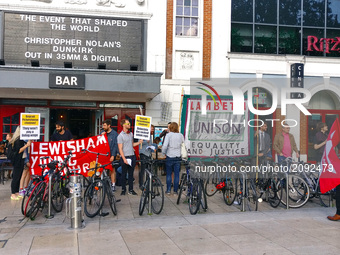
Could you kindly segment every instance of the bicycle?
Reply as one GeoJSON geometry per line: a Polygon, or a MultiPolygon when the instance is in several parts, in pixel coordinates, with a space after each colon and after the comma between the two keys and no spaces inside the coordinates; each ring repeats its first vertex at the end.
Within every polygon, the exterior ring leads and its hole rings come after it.
{"type": "MultiPolygon", "coordinates": [[[[288,174],[288,180],[285,178],[281,179],[278,184],[278,189],[282,189],[282,192],[277,194],[283,197],[279,197],[282,204],[286,206],[287,202],[290,208],[300,208],[308,202],[310,195],[310,190],[308,185],[304,179],[299,176],[292,174],[288,174]],[[286,190],[288,187],[288,201],[287,200],[287,195],[286,190]]],[[[297,162],[293,162],[291,157],[288,157],[280,164],[287,167],[288,173],[292,172],[291,169],[294,164],[300,164],[297,162]]]]}
{"type": "MultiPolygon", "coordinates": [[[[92,218],[99,214],[104,204],[106,194],[108,199],[111,210],[114,215],[117,215],[116,201],[117,202],[121,201],[116,199],[114,193],[111,187],[111,179],[107,172],[111,170],[106,168],[110,165],[114,166],[119,165],[119,161],[114,161],[107,164],[103,165],[98,164],[98,160],[99,156],[107,156],[110,154],[102,154],[98,152],[93,152],[83,148],[82,152],[84,153],[89,152],[87,153],[97,154],[96,158],[95,167],[87,170],[90,177],[89,185],[87,187],[84,194],[84,211],[87,217],[92,218]],[[103,172],[98,172],[101,168],[103,172]]],[[[100,216],[104,216],[108,215],[108,213],[101,213],[100,216]]]]}
{"type": "Polygon", "coordinates": [[[159,161],[161,160],[156,160],[149,158],[151,159],[143,160],[137,160],[137,162],[141,162],[146,163],[147,167],[151,168],[150,169],[150,170],[146,168],[145,170],[146,174],[146,179],[142,186],[142,192],[139,205],[139,213],[140,217],[143,214],[145,207],[149,202],[150,197],[151,199],[151,207],[152,211],[156,214],[160,214],[163,208],[164,204],[164,192],[163,185],[160,180],[154,173],[153,168],[154,164],[161,162],[159,161]],[[151,179],[151,184],[150,182],[151,179]]]}
{"type": "Polygon", "coordinates": [[[235,179],[231,178],[229,178],[224,174],[223,178],[220,173],[220,171],[218,171],[219,164],[224,165],[222,166],[227,168],[225,169],[230,169],[230,166],[235,167],[235,160],[232,158],[228,158],[225,162],[221,162],[217,157],[213,162],[216,166],[213,173],[212,174],[209,170],[209,174],[208,177],[204,185],[204,191],[207,196],[212,196],[218,192],[218,191],[222,192],[224,200],[227,205],[232,205],[235,199],[236,195],[236,183],[235,179]]]}
{"type": "MultiPolygon", "coordinates": [[[[189,200],[188,201],[189,206],[189,210],[192,215],[195,215],[198,211],[200,207],[200,205],[205,212],[208,208],[207,200],[206,195],[204,191],[204,187],[203,180],[199,177],[201,176],[195,176],[194,178],[195,173],[190,167],[188,161],[184,161],[182,162],[185,164],[186,172],[182,174],[181,179],[179,185],[179,189],[177,201],[177,205],[180,202],[183,191],[187,191],[185,198],[189,200]]],[[[194,164],[193,162],[192,165],[194,164]]]]}

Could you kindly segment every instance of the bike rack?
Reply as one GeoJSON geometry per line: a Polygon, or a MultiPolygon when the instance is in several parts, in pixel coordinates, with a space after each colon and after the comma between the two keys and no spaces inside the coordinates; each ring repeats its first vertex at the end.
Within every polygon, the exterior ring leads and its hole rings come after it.
{"type": "Polygon", "coordinates": [[[286,209],[289,209],[289,184],[288,186],[289,178],[289,173],[285,172],[284,175],[285,175],[286,183],[286,209]]]}
{"type": "Polygon", "coordinates": [[[50,219],[54,218],[54,215],[51,214],[51,197],[52,189],[51,185],[52,179],[52,173],[50,169],[49,173],[49,177],[48,190],[48,214],[44,216],[48,219],[50,219]]]}
{"type": "Polygon", "coordinates": [[[245,212],[245,207],[244,196],[246,185],[246,173],[242,172],[238,172],[241,174],[242,174],[243,183],[242,184],[242,190],[243,190],[241,199],[242,201],[242,206],[241,211],[244,212],[245,212]]]}

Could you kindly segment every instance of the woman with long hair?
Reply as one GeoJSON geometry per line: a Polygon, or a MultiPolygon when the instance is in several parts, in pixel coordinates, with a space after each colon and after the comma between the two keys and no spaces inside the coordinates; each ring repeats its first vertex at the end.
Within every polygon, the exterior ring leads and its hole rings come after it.
{"type": "Polygon", "coordinates": [[[22,196],[19,195],[19,191],[20,181],[24,167],[24,163],[23,152],[30,146],[30,142],[29,141],[26,145],[23,140],[20,140],[20,127],[19,125],[13,135],[12,139],[8,142],[12,145],[12,150],[15,155],[14,159],[12,160],[13,170],[13,174],[11,186],[11,194],[12,192],[11,199],[14,200],[19,200],[22,196]]]}
{"type": "Polygon", "coordinates": [[[174,172],[174,194],[177,194],[179,182],[179,175],[181,163],[181,145],[184,141],[183,135],[179,132],[179,128],[177,122],[172,122],[169,126],[169,132],[164,139],[164,143],[162,147],[162,151],[166,156],[166,179],[167,187],[166,194],[169,195],[171,191],[171,186],[172,172],[174,172]]]}

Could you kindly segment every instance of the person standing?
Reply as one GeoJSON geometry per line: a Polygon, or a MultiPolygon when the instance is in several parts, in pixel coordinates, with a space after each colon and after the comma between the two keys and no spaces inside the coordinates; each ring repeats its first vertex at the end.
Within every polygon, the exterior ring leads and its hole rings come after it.
{"type": "Polygon", "coordinates": [[[296,154],[297,159],[299,157],[299,153],[296,145],[295,140],[293,135],[289,133],[290,131],[290,127],[286,125],[282,125],[282,132],[279,133],[275,136],[274,141],[273,147],[276,152],[278,156],[278,163],[280,163],[288,157],[292,157],[293,150],[296,154]]]}
{"type": "Polygon", "coordinates": [[[270,135],[266,132],[267,130],[267,124],[264,123],[260,128],[255,134],[254,136],[255,142],[254,140],[255,148],[255,156],[257,156],[257,152],[258,152],[259,162],[259,164],[263,163],[263,160],[270,155],[271,145],[271,140],[270,135]],[[257,151],[257,147],[258,145],[258,149],[257,151]]]}
{"type": "Polygon", "coordinates": [[[9,143],[12,147],[12,152],[15,155],[13,161],[12,159],[13,171],[13,176],[11,186],[11,194],[12,192],[11,199],[14,200],[19,200],[20,197],[19,192],[20,181],[24,167],[24,161],[23,154],[26,149],[30,146],[31,142],[32,141],[28,141],[27,145],[23,140],[20,140],[20,126],[18,126],[12,138],[9,143]]]}
{"type": "Polygon", "coordinates": [[[143,160],[145,160],[149,159],[151,156],[152,150],[146,148],[153,145],[153,139],[154,129],[154,125],[151,125],[150,135],[149,140],[144,140],[142,143],[142,145],[139,151],[141,161],[141,165],[139,173],[139,187],[142,191],[142,186],[144,183],[144,178],[145,170],[147,166],[147,163],[144,161],[143,163],[143,160]]]}
{"type": "Polygon", "coordinates": [[[164,143],[166,135],[169,133],[169,129],[171,122],[168,122],[167,129],[163,130],[159,136],[160,138],[164,138],[163,139],[162,143],[164,143]]]}
{"type": "Polygon", "coordinates": [[[124,180],[124,178],[128,172],[129,194],[134,195],[138,195],[133,189],[133,176],[134,170],[136,163],[136,158],[133,147],[141,144],[144,140],[140,140],[134,143],[133,139],[133,135],[130,131],[130,127],[131,125],[128,119],[122,119],[121,124],[123,128],[117,139],[120,158],[122,169],[122,176],[123,180],[121,186],[122,184],[122,190],[121,195],[126,195],[126,183],[124,180]]]}
{"type": "Polygon", "coordinates": [[[316,152],[316,159],[317,163],[320,163],[323,155],[328,135],[327,130],[328,132],[328,125],[327,127],[326,123],[320,122],[318,124],[317,122],[316,130],[317,132],[314,139],[314,148],[316,152]]]}
{"type": "MultiPolygon", "coordinates": [[[[102,134],[106,134],[107,136],[110,149],[110,160],[112,163],[115,159],[118,153],[118,145],[117,141],[118,133],[114,130],[111,127],[112,123],[110,119],[108,119],[103,122],[102,127],[104,131],[102,134]]],[[[113,167],[111,174],[112,190],[115,191],[116,176],[115,172],[115,168],[113,167]]]]}
{"type": "Polygon", "coordinates": [[[339,221],[340,219],[340,185],[339,185],[335,188],[335,192],[336,208],[336,214],[333,216],[328,216],[327,218],[332,221],[339,221]]]}
{"type": "Polygon", "coordinates": [[[179,128],[177,122],[172,122],[169,126],[169,130],[170,132],[166,135],[164,143],[162,147],[162,151],[166,156],[165,164],[166,166],[166,179],[167,187],[166,194],[170,195],[171,189],[172,172],[174,172],[174,194],[177,194],[179,183],[179,175],[181,164],[181,145],[184,141],[183,135],[179,132],[179,128]]]}
{"type": "Polygon", "coordinates": [[[65,129],[65,126],[63,121],[57,121],[55,125],[56,125],[56,132],[52,135],[51,140],[52,141],[64,141],[73,140],[73,136],[70,131],[65,129]]]}
{"type": "MultiPolygon", "coordinates": [[[[9,145],[9,141],[12,139],[13,135],[12,133],[8,133],[6,136],[6,139],[0,142],[0,145],[4,146],[3,147],[3,153],[6,157],[7,156],[8,146],[9,145]]],[[[12,170],[8,170],[7,178],[9,179],[13,178],[11,177],[12,171],[12,170]]]]}

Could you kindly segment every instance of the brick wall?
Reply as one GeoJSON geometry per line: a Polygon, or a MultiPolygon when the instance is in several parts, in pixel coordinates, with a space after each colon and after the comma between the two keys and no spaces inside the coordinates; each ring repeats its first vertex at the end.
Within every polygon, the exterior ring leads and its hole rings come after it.
{"type": "Polygon", "coordinates": [[[212,0],[204,0],[204,7],[203,28],[203,47],[202,76],[203,79],[210,79],[211,63],[211,47],[212,27],[212,0]]]}
{"type": "Polygon", "coordinates": [[[167,3],[167,12],[166,31],[166,59],[165,78],[168,79],[172,79],[172,73],[173,47],[173,35],[174,37],[173,28],[173,23],[174,7],[173,5],[174,1],[172,0],[168,0],[167,3]]]}

